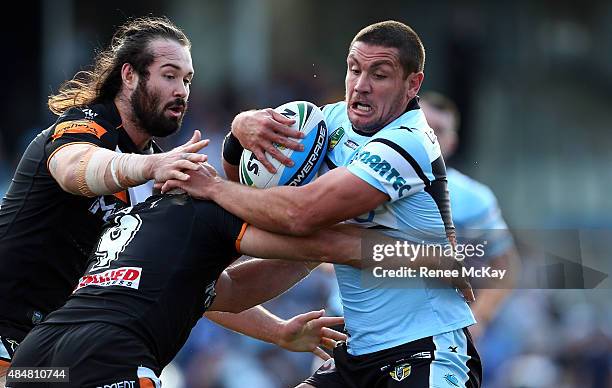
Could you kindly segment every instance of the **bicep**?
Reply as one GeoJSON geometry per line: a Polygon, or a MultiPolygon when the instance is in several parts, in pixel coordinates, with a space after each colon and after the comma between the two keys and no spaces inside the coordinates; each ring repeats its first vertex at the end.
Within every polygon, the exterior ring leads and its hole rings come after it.
{"type": "Polygon", "coordinates": [[[72,179],[73,179],[73,174],[79,162],[87,152],[98,147],[96,145],[89,143],[68,143],[56,149],[49,157],[47,161],[48,169],[50,173],[53,177],[62,187],[72,179]]]}

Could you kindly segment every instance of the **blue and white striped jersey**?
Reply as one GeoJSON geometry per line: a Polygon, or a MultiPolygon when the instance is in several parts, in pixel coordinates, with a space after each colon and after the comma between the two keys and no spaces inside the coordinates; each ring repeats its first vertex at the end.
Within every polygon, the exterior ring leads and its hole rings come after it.
{"type": "MultiPolygon", "coordinates": [[[[374,134],[357,133],[353,128],[347,115],[345,101],[325,106],[323,110],[330,135],[328,153],[321,174],[332,168],[342,166],[377,189],[389,195],[390,200],[372,211],[350,221],[366,227],[385,227],[383,232],[397,238],[419,243],[446,243],[446,231],[453,228],[446,184],[446,171],[437,140],[417,103],[414,99],[404,114],[374,134]]],[[[354,355],[365,354],[389,348],[418,339],[463,328],[476,322],[467,304],[458,292],[450,287],[419,278],[401,279],[412,284],[402,287],[390,284],[388,279],[379,279],[376,284],[363,285],[361,270],[336,264],[335,269],[341,295],[346,327],[350,335],[348,346],[349,352],[354,355]]]]}

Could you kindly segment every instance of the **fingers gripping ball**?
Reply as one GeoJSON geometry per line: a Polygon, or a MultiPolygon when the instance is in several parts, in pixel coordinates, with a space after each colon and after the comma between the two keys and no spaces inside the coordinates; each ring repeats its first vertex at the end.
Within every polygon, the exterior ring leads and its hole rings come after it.
{"type": "Polygon", "coordinates": [[[300,152],[291,150],[280,145],[274,145],[280,152],[292,159],[294,165],[290,167],[284,165],[266,153],[266,157],[278,171],[274,174],[269,172],[257,159],[251,151],[244,150],[241,157],[239,166],[240,182],[247,185],[262,188],[284,185],[295,186],[304,185],[314,178],[325,156],[327,149],[327,128],[322,111],[312,103],[304,101],[294,101],[279,106],[275,111],[296,121],[290,128],[303,132],[305,136],[301,139],[292,139],[304,145],[304,150],[300,152]]]}

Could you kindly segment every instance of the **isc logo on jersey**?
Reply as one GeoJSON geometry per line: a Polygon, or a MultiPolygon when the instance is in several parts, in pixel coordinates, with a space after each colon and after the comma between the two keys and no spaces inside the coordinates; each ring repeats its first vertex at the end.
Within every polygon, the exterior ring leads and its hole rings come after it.
{"type": "Polygon", "coordinates": [[[247,185],[264,188],[282,185],[297,186],[305,184],[314,179],[327,151],[327,128],[322,111],[312,103],[304,101],[293,101],[280,106],[274,110],[295,121],[291,128],[303,132],[306,136],[298,141],[304,145],[304,151],[300,152],[291,150],[279,145],[275,145],[283,154],[291,158],[295,164],[291,167],[285,166],[267,154],[265,155],[278,171],[272,175],[256,158],[252,152],[244,150],[240,161],[239,170],[240,182],[247,185]]]}

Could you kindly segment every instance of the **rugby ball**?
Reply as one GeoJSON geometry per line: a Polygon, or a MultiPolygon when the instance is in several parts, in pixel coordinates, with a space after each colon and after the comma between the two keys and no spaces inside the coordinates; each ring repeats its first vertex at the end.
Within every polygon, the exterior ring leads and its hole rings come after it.
{"type": "Polygon", "coordinates": [[[322,111],[314,104],[304,101],[293,101],[279,106],[275,111],[296,121],[290,128],[305,133],[304,139],[293,139],[304,145],[304,151],[294,151],[279,145],[274,146],[295,163],[291,168],[282,164],[267,153],[264,155],[277,170],[274,174],[270,173],[257,159],[251,151],[244,150],[240,160],[239,171],[240,183],[260,188],[265,188],[283,185],[294,186],[304,185],[314,179],[327,151],[327,128],[322,111]]]}

